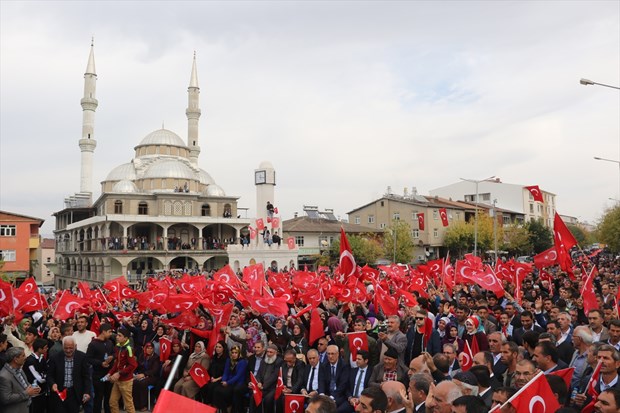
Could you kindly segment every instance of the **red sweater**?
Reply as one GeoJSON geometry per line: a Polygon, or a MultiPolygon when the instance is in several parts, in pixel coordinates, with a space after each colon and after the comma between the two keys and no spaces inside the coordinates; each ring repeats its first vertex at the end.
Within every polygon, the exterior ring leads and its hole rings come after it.
{"type": "Polygon", "coordinates": [[[137,367],[137,361],[129,344],[129,340],[122,346],[117,345],[115,348],[115,358],[112,367],[108,373],[110,376],[118,372],[120,376],[118,381],[128,381],[133,379],[133,373],[137,367]]]}

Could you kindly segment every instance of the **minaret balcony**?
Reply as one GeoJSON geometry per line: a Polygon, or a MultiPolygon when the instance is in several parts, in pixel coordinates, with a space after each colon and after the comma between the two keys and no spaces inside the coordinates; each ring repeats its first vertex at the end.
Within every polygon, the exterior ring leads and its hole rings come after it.
{"type": "Polygon", "coordinates": [[[83,97],[80,102],[83,109],[84,110],[91,110],[95,111],[98,106],[98,100],[94,98],[88,97],[83,97]]]}

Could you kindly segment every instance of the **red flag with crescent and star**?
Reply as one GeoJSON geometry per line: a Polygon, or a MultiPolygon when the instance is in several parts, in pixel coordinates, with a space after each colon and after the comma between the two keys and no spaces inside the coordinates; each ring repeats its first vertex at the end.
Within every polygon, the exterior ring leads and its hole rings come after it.
{"type": "Polygon", "coordinates": [[[207,384],[210,380],[210,376],[207,370],[200,363],[196,362],[190,368],[189,373],[197,385],[201,388],[207,384]]]}
{"type": "Polygon", "coordinates": [[[543,198],[542,193],[538,185],[534,185],[532,186],[525,186],[525,187],[530,193],[536,202],[544,202],[543,198]]]}
{"type": "Polygon", "coordinates": [[[323,329],[323,324],[322,320],[320,316],[321,312],[318,308],[313,308],[311,315],[310,327],[309,340],[309,344],[313,346],[314,342],[320,338],[325,336],[325,333],[323,329]]]}
{"type": "Polygon", "coordinates": [[[340,255],[338,269],[343,281],[347,279],[351,276],[355,274],[356,267],[356,263],[350,246],[343,227],[341,227],[340,248],[340,255]]]}
{"type": "Polygon", "coordinates": [[[250,388],[253,395],[254,401],[256,406],[259,406],[262,402],[262,391],[258,386],[258,382],[256,378],[252,372],[250,372],[250,388]]]}
{"type": "Polygon", "coordinates": [[[518,412],[543,413],[555,412],[561,407],[558,402],[545,376],[544,372],[540,372],[501,406],[500,410],[505,407],[508,403],[518,412]]]}
{"type": "Polygon", "coordinates": [[[462,353],[461,354],[461,361],[462,359],[461,367],[462,371],[466,372],[467,371],[473,366],[473,354],[474,356],[472,349],[469,344],[469,342],[465,340],[465,345],[462,353]]]}
{"type": "Polygon", "coordinates": [[[284,413],[303,413],[304,409],[305,396],[300,394],[285,394],[285,406],[284,413]]]}
{"type": "Polygon", "coordinates": [[[13,299],[13,290],[11,284],[0,280],[0,316],[4,316],[10,314],[14,312],[13,299]]]}
{"type": "Polygon", "coordinates": [[[289,250],[293,250],[296,248],[295,239],[294,237],[288,237],[287,240],[287,245],[289,250]]]}
{"type": "Polygon", "coordinates": [[[367,334],[364,330],[360,332],[348,333],[347,335],[348,339],[349,347],[352,359],[355,360],[357,356],[357,352],[360,350],[368,351],[368,343],[367,334]]]}
{"type": "Polygon", "coordinates": [[[417,213],[418,224],[419,228],[420,231],[424,231],[425,227],[425,214],[423,213],[417,213]]]}
{"type": "Polygon", "coordinates": [[[449,225],[449,222],[446,208],[440,208],[439,211],[439,213],[442,223],[443,226],[446,227],[449,225]]]}
{"type": "Polygon", "coordinates": [[[570,254],[570,249],[577,244],[576,240],[557,212],[556,211],[554,219],[554,242],[558,257],[558,262],[562,270],[567,271],[572,270],[572,260],[570,254]]]}
{"type": "Polygon", "coordinates": [[[169,357],[171,353],[171,350],[172,344],[171,340],[165,337],[161,337],[159,340],[160,348],[160,362],[165,362],[169,357]]]}
{"type": "Polygon", "coordinates": [[[62,401],[64,402],[66,400],[67,396],[67,388],[66,388],[61,391],[56,390],[56,393],[61,400],[62,401]]]}
{"type": "Polygon", "coordinates": [[[274,399],[276,400],[280,398],[285,387],[283,382],[282,371],[282,367],[280,367],[278,372],[278,376],[275,389],[275,394],[274,399]]]}
{"type": "Polygon", "coordinates": [[[572,367],[568,368],[554,371],[548,374],[559,376],[565,381],[567,388],[570,388],[570,384],[574,373],[575,367],[572,367]]]}
{"type": "Polygon", "coordinates": [[[555,265],[558,261],[558,254],[554,246],[534,256],[534,264],[537,268],[541,268],[548,267],[555,265]]]}
{"type": "Polygon", "coordinates": [[[66,290],[62,295],[58,302],[55,310],[52,316],[57,319],[65,320],[74,316],[76,310],[84,308],[91,303],[87,300],[85,300],[73,295],[66,290]]]}

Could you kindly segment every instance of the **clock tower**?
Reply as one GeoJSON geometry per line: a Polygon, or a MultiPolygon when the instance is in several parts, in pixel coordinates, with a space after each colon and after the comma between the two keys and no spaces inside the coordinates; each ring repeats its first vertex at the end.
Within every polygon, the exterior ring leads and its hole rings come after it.
{"type": "Polygon", "coordinates": [[[264,222],[267,223],[267,211],[266,207],[268,202],[277,207],[275,200],[275,193],[276,177],[275,170],[270,161],[263,161],[254,172],[254,178],[256,189],[256,218],[263,218],[264,222]]]}

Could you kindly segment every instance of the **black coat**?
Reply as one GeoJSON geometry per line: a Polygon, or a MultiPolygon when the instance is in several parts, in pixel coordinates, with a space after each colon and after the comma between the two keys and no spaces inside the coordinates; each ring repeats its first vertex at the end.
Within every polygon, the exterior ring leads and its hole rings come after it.
{"type": "MultiPolygon", "coordinates": [[[[322,364],[318,363],[316,367],[315,373],[318,377],[317,378],[318,388],[313,389],[312,391],[316,391],[320,394],[325,394],[326,390],[324,386],[325,380],[325,376],[327,373],[324,369],[322,364]]],[[[308,364],[304,366],[303,380],[302,383],[302,389],[306,390],[309,394],[308,384],[310,377],[312,373],[312,365],[308,364]]]]}
{"type": "MultiPolygon", "coordinates": [[[[301,360],[296,360],[293,370],[291,378],[292,385],[291,389],[291,393],[295,394],[299,394],[304,386],[304,381],[303,383],[304,375],[304,364],[301,360]]],[[[287,385],[286,381],[288,376],[289,368],[288,364],[284,361],[282,364],[282,378],[285,386],[287,385]]]]}
{"type": "Polygon", "coordinates": [[[343,401],[347,401],[346,393],[348,388],[350,369],[349,365],[345,364],[343,360],[339,358],[335,371],[335,377],[336,389],[333,391],[330,390],[331,372],[331,365],[328,361],[323,367],[327,373],[323,375],[325,377],[324,382],[324,387],[328,395],[333,397],[337,405],[340,405],[343,401]]]}
{"type": "MultiPolygon", "coordinates": [[[[78,403],[81,403],[81,399],[84,394],[89,394],[92,386],[91,378],[89,372],[89,366],[86,354],[76,349],[73,358],[73,387],[76,395],[79,399],[78,403]]],[[[50,389],[56,384],[60,392],[64,389],[65,359],[65,352],[54,355],[48,362],[47,379],[48,385],[50,389]]]]}

